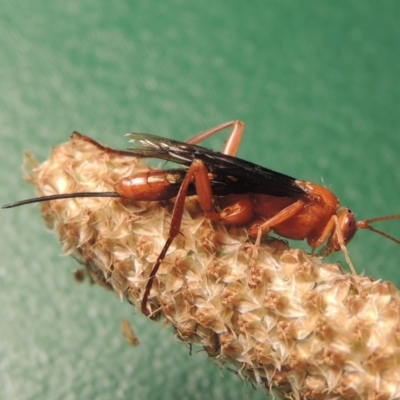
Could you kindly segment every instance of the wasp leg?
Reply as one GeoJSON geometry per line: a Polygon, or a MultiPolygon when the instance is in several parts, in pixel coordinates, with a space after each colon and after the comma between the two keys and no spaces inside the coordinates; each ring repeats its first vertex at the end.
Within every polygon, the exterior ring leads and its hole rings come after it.
{"type": "Polygon", "coordinates": [[[194,182],[200,205],[203,210],[206,217],[216,221],[222,220],[221,219],[220,215],[214,210],[212,200],[213,195],[210,182],[208,176],[208,172],[206,167],[202,161],[195,159],[189,168],[185,177],[183,180],[176,198],[172,214],[168,238],[151,272],[146,286],[141,305],[141,311],[148,317],[150,314],[147,309],[147,303],[154,280],[160,266],[173,240],[179,234],[184,209],[186,196],[190,184],[194,178],[194,182]]]}
{"type": "MultiPolygon", "coordinates": [[[[313,247],[317,247],[321,245],[327,240],[329,236],[333,234],[335,238],[329,239],[339,246],[352,273],[356,280],[357,290],[361,296],[363,292],[359,282],[359,277],[352,262],[346,247],[345,242],[341,228],[339,222],[337,215],[333,215],[328,222],[325,227],[323,231],[319,237],[308,242],[313,247]]],[[[332,252],[332,249],[328,249],[328,254],[332,252]]],[[[329,246],[329,240],[328,244],[329,246]]]]}
{"type": "Polygon", "coordinates": [[[277,225],[289,219],[296,214],[303,208],[304,204],[303,200],[298,200],[282,210],[272,217],[264,221],[257,221],[253,223],[249,230],[249,235],[255,237],[253,236],[257,236],[259,228],[261,228],[263,234],[267,233],[271,230],[277,225]]]}
{"type": "Polygon", "coordinates": [[[261,239],[263,233],[261,228],[260,225],[258,231],[257,235],[256,240],[253,246],[253,250],[249,264],[247,274],[248,286],[251,288],[255,288],[260,280],[260,276],[257,273],[256,266],[256,262],[258,258],[258,253],[260,245],[261,239]]]}
{"type": "Polygon", "coordinates": [[[230,121],[209,129],[196,135],[190,139],[186,140],[186,143],[193,144],[197,144],[206,139],[219,132],[231,127],[233,128],[231,133],[223,148],[222,153],[234,157],[240,145],[244,130],[244,122],[237,120],[233,120],[235,121],[230,121]]]}

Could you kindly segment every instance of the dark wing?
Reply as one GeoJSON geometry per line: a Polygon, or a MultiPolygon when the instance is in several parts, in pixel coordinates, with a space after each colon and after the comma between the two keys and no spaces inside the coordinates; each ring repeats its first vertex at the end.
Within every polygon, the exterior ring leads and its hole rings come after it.
{"type": "Polygon", "coordinates": [[[211,183],[214,193],[220,195],[250,193],[258,193],[281,197],[293,197],[301,195],[306,193],[296,184],[296,179],[278,172],[273,171],[253,163],[199,146],[152,135],[131,133],[127,135],[130,141],[135,143],[138,147],[128,149],[128,151],[137,157],[162,159],[189,167],[194,159],[198,159],[203,161],[207,167],[208,171],[212,174],[211,183]]]}

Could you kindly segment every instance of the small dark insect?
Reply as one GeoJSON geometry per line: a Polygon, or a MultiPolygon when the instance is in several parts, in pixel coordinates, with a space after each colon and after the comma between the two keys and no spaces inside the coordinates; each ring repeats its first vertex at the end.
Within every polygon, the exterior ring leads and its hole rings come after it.
{"type": "Polygon", "coordinates": [[[34,198],[6,205],[2,208],[9,208],[36,202],[79,197],[118,197],[136,200],[157,201],[175,198],[168,238],[150,274],[142,300],[141,311],[148,316],[147,302],[156,274],[172,242],[179,232],[183,214],[186,196],[196,194],[206,217],[214,221],[219,221],[225,224],[245,224],[249,226],[249,235],[256,238],[256,245],[260,243],[261,236],[271,231],[288,239],[300,240],[307,239],[308,244],[314,249],[326,243],[322,251],[323,256],[341,249],[354,275],[357,275],[347,251],[346,246],[358,228],[372,230],[399,244],[399,240],[371,226],[371,223],[385,220],[400,219],[400,215],[381,217],[356,222],[354,214],[346,207],[341,208],[338,199],[329,189],[313,183],[296,179],[235,157],[243,135],[244,125],[241,121],[231,121],[203,132],[184,142],[176,141],[152,135],[142,134],[128,134],[129,139],[138,146],[124,151],[114,150],[103,146],[95,141],[76,132],[72,135],[77,135],[106,152],[126,155],[142,158],[156,158],[180,164],[183,168],[164,170],[154,170],[122,178],[114,187],[114,192],[92,192],[61,194],[34,198]],[[232,128],[232,131],[221,153],[196,145],[201,141],[227,128],[232,128]]]}
{"type": "Polygon", "coordinates": [[[136,346],[139,344],[139,340],[135,333],[134,333],[133,329],[129,323],[126,319],[122,319],[121,322],[121,329],[124,336],[127,342],[132,346],[136,346]]]}
{"type": "Polygon", "coordinates": [[[85,270],[83,269],[75,269],[73,272],[73,274],[74,278],[77,283],[82,283],[84,281],[85,277],[85,270]]]}

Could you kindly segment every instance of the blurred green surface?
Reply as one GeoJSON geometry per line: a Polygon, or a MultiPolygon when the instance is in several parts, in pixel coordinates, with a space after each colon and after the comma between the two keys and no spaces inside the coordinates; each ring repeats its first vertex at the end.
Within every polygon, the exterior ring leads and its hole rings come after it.
{"type": "MultiPolygon", "coordinates": [[[[123,134],[130,131],[147,132],[180,139],[234,118],[246,122],[246,132],[239,156],[294,176],[327,185],[361,218],[399,213],[400,160],[400,7],[398,1],[300,1],[204,1],[195,3],[176,0],[157,2],[104,1],[68,2],[2,0],[0,7],[0,82],[1,170],[0,203],[31,197],[34,191],[20,178],[21,151],[28,148],[44,161],[52,146],[67,140],[73,129],[120,148],[127,146],[123,134]]],[[[70,271],[78,266],[72,258],[60,258],[57,239],[44,231],[38,207],[28,206],[16,210],[1,210],[0,313],[0,398],[5,399],[244,399],[265,399],[263,391],[255,391],[226,371],[221,372],[201,353],[188,354],[188,350],[174,341],[172,332],[135,314],[134,309],[100,288],[74,284],[70,271]],[[119,326],[121,318],[129,318],[142,344],[133,349],[124,341],[119,326]]],[[[360,232],[349,248],[357,269],[377,278],[388,279],[400,286],[400,247],[369,232],[360,232]]],[[[400,221],[384,224],[386,229],[400,237],[400,221]]],[[[223,136],[210,139],[207,145],[220,149],[223,136]]]]}

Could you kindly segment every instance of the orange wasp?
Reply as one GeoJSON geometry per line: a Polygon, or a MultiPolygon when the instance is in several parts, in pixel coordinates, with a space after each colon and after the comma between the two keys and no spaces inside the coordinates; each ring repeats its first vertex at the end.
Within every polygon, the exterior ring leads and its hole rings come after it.
{"type": "Polygon", "coordinates": [[[94,144],[104,151],[144,158],[156,158],[180,164],[183,168],[164,170],[153,170],[122,178],[114,187],[114,192],[92,192],[61,194],[39,197],[5,205],[3,209],[36,202],[78,197],[117,197],[133,200],[157,201],[175,198],[168,238],[149,276],[142,300],[141,311],[148,316],[147,301],[157,272],[172,242],[179,232],[187,195],[196,195],[206,218],[226,224],[249,225],[249,235],[256,238],[256,245],[260,243],[261,236],[271,231],[285,238],[297,240],[307,239],[308,244],[314,249],[326,243],[322,253],[326,255],[341,249],[354,275],[357,275],[347,251],[346,246],[358,229],[368,229],[380,234],[399,244],[399,240],[371,226],[373,222],[394,219],[400,219],[400,215],[381,217],[356,222],[354,214],[348,207],[339,208],[339,201],[331,191],[323,186],[296,179],[235,157],[243,135],[244,125],[241,121],[231,121],[203,132],[184,142],[177,141],[147,134],[127,134],[131,141],[135,142],[139,147],[123,151],[111,149],[75,132],[73,133],[94,144]],[[227,128],[233,129],[221,153],[196,145],[203,140],[227,128]]]}

